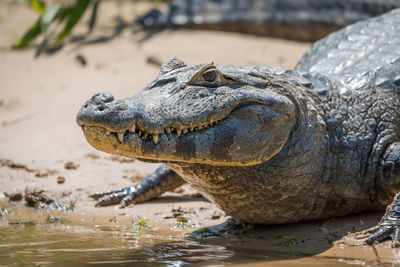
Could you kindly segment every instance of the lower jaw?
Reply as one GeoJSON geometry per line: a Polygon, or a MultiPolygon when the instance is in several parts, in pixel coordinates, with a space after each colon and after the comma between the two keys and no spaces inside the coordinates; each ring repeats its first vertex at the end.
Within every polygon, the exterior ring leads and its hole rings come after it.
{"type": "Polygon", "coordinates": [[[206,140],[199,142],[193,133],[185,136],[178,137],[165,135],[161,136],[158,145],[154,144],[151,140],[143,140],[138,136],[131,133],[124,136],[123,142],[120,142],[115,134],[106,135],[106,129],[98,126],[87,126],[83,129],[85,137],[90,145],[99,150],[107,153],[124,156],[141,160],[155,162],[162,162],[166,163],[171,162],[177,163],[182,162],[196,164],[204,164],[216,166],[242,166],[258,164],[258,162],[235,162],[228,159],[213,158],[209,148],[200,145],[202,144],[213,143],[206,140]]]}
{"type": "Polygon", "coordinates": [[[125,134],[124,138],[121,143],[116,133],[109,134],[105,128],[98,126],[84,126],[83,130],[85,137],[89,144],[95,148],[101,151],[112,154],[125,156],[131,158],[137,158],[150,159],[160,161],[153,155],[146,155],[143,153],[141,153],[141,148],[144,142],[154,145],[151,141],[144,141],[139,137],[132,134],[125,134]],[[136,139],[133,142],[132,139],[136,139]]]}

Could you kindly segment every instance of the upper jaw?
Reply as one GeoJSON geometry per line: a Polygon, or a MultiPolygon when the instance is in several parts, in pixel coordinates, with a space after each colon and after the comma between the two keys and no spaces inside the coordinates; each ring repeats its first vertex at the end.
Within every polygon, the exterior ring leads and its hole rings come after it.
{"type": "Polygon", "coordinates": [[[119,111],[121,112],[125,112],[124,120],[123,120],[115,124],[113,120],[105,120],[104,117],[114,117],[112,116],[106,116],[99,111],[95,111],[92,107],[90,111],[86,108],[82,107],[77,117],[77,124],[84,129],[87,127],[99,127],[104,129],[107,136],[113,135],[117,137],[120,143],[122,143],[126,134],[135,134],[143,140],[152,140],[156,145],[162,136],[163,135],[173,135],[180,137],[189,133],[206,129],[217,124],[227,116],[237,105],[233,105],[222,112],[218,113],[202,118],[197,118],[186,123],[182,120],[171,120],[163,124],[159,123],[159,124],[153,122],[144,115],[141,116],[131,110],[131,111],[120,110],[120,108],[116,108],[110,113],[112,114],[119,111]],[[95,118],[97,114],[100,118],[95,118]]]}
{"type": "Polygon", "coordinates": [[[227,110],[207,117],[199,118],[185,122],[184,118],[177,119],[169,118],[158,113],[156,108],[143,113],[142,111],[145,107],[135,97],[104,103],[99,103],[98,98],[104,98],[105,92],[94,96],[83,105],[77,115],[77,124],[84,129],[86,127],[99,127],[104,128],[105,132],[108,136],[112,134],[118,137],[119,140],[122,144],[125,133],[135,133],[144,140],[152,140],[157,145],[160,136],[164,134],[174,134],[179,137],[188,133],[210,127],[224,118],[231,110],[227,110]]]}
{"type": "Polygon", "coordinates": [[[131,124],[129,128],[123,128],[119,130],[110,129],[99,124],[86,124],[83,122],[78,122],[85,132],[85,127],[97,127],[104,128],[105,132],[107,136],[113,135],[117,137],[119,142],[123,144],[126,134],[134,134],[141,138],[141,139],[146,141],[151,140],[155,144],[157,144],[163,135],[174,135],[180,137],[187,134],[195,131],[199,131],[203,129],[206,129],[218,123],[218,120],[213,120],[207,124],[203,123],[198,126],[194,127],[195,126],[187,127],[182,126],[174,127],[166,127],[160,130],[147,131],[139,126],[137,122],[135,121],[131,124]]]}

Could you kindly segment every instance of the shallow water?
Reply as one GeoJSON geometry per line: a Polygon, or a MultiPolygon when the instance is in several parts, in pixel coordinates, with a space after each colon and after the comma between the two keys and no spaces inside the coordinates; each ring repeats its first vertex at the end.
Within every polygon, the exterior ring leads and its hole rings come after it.
{"type": "MultiPolygon", "coordinates": [[[[224,239],[213,241],[193,239],[188,237],[187,232],[179,230],[163,230],[143,227],[139,227],[128,218],[112,218],[107,220],[71,213],[53,213],[24,210],[12,211],[0,218],[0,266],[187,266],[222,266],[236,264],[240,266],[285,266],[295,264],[301,266],[336,266],[345,265],[346,262],[331,259],[310,257],[302,257],[298,255],[281,253],[233,248],[231,244],[232,240],[224,239]]],[[[347,262],[354,265],[359,262],[347,262]]]]}

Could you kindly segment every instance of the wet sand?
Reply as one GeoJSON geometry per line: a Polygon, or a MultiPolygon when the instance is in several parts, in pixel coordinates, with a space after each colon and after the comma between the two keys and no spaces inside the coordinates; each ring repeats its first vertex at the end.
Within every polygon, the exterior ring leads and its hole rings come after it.
{"type": "MultiPolygon", "coordinates": [[[[1,207],[9,206],[8,199],[1,192],[24,192],[26,188],[40,188],[58,200],[75,203],[73,212],[66,212],[66,216],[77,222],[88,216],[97,218],[97,223],[106,227],[116,225],[111,218],[119,218],[122,213],[131,220],[149,219],[148,223],[162,230],[172,229],[178,222],[173,210],[182,209],[188,221],[176,238],[184,240],[189,233],[203,227],[221,224],[228,219],[223,212],[197,194],[190,186],[186,185],[174,192],[168,192],[158,199],[121,210],[116,207],[94,208],[95,202],[87,196],[93,192],[128,186],[138,181],[156,169],[157,165],[105,154],[89,146],[74,119],[83,102],[97,92],[106,91],[118,98],[128,97],[138,92],[154,79],[160,70],[157,64],[148,63],[149,56],[163,63],[174,55],[189,64],[214,62],[219,65],[269,65],[292,69],[310,44],[231,33],[183,30],[175,31],[167,30],[153,35],[133,29],[131,23],[135,15],[150,7],[144,4],[136,5],[128,1],[116,2],[107,1],[101,6],[99,26],[89,38],[82,40],[80,33],[84,33],[86,27],[80,26],[71,42],[55,54],[44,54],[35,59],[35,48],[19,51],[11,51],[8,46],[35,20],[35,14],[20,4],[0,3],[0,41],[0,193],[1,207]],[[64,177],[65,183],[58,183],[59,177],[64,177]]],[[[339,240],[348,232],[353,232],[373,226],[378,222],[383,212],[364,213],[326,220],[284,225],[258,226],[236,237],[207,239],[208,244],[227,246],[232,249],[259,251],[258,255],[274,252],[294,255],[293,259],[284,261],[274,260],[275,267],[289,264],[322,265],[321,259],[335,259],[334,263],[368,264],[397,263],[400,250],[390,248],[390,241],[377,245],[375,250],[367,246],[350,246],[342,244],[339,240]],[[289,246],[291,239],[295,240],[295,245],[289,246]]],[[[19,201],[12,209],[20,210],[23,203],[19,201]]],[[[257,262],[269,262],[273,261],[267,257],[257,262]]],[[[237,259],[238,264],[250,264],[237,259]]],[[[253,266],[262,266],[255,262],[253,266]]]]}

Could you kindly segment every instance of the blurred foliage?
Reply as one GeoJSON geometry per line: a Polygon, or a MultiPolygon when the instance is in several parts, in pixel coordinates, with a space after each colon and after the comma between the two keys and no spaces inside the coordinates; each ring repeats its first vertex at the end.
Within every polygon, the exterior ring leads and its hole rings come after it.
{"type": "MultiPolygon", "coordinates": [[[[41,0],[17,0],[27,5],[39,15],[38,19],[36,21],[13,46],[14,49],[20,49],[28,47],[38,36],[42,35],[43,39],[38,48],[37,55],[41,54],[42,51],[47,48],[49,44],[57,45],[61,45],[64,40],[70,35],[73,29],[83,16],[88,10],[91,12],[88,24],[88,34],[92,31],[96,23],[98,8],[101,0],[49,0],[45,1],[41,0]]],[[[131,0],[133,1],[156,2],[168,2],[171,0],[131,0]]]]}
{"type": "Polygon", "coordinates": [[[54,42],[56,44],[60,44],[70,35],[72,30],[82,17],[85,12],[89,9],[91,9],[91,13],[88,25],[89,32],[91,32],[96,22],[97,12],[100,0],[75,0],[74,2],[70,1],[57,1],[47,6],[46,3],[40,0],[18,0],[30,6],[30,8],[37,12],[39,16],[37,20],[25,33],[18,42],[13,45],[13,48],[18,49],[24,48],[30,45],[33,40],[40,35],[43,35],[43,40],[39,48],[39,54],[50,42],[54,42]],[[53,25],[56,27],[49,27],[53,25]]]}

